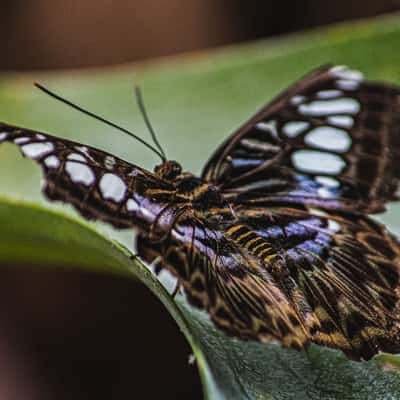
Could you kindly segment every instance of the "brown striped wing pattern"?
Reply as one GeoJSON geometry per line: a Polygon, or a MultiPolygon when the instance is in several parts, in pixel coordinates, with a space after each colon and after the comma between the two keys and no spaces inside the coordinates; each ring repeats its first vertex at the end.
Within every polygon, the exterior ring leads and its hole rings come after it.
{"type": "MultiPolygon", "coordinates": [[[[228,222],[221,236],[229,242],[227,253],[236,254],[233,258],[225,257],[218,267],[218,259],[206,270],[215,272],[210,281],[222,282],[209,299],[215,299],[216,304],[203,303],[203,307],[208,308],[215,323],[233,335],[262,340],[274,339],[289,346],[301,348],[312,342],[338,348],[354,359],[368,359],[380,351],[399,352],[399,243],[384,228],[368,219],[365,214],[382,212],[387,201],[396,200],[400,173],[400,89],[396,86],[375,82],[364,81],[361,73],[341,67],[328,67],[318,69],[305,77],[260,111],[223,143],[204,168],[203,178],[214,185],[229,204],[235,216],[234,223],[228,222]],[[273,294],[278,287],[279,297],[273,294]]],[[[193,295],[194,290],[189,282],[188,292],[193,295]]],[[[217,249],[219,240],[209,247],[217,249]]],[[[208,291],[211,284],[204,284],[208,291]]]]}
{"type": "Polygon", "coordinates": [[[148,262],[160,258],[162,265],[178,277],[193,305],[207,310],[215,324],[229,334],[240,338],[264,341],[275,341],[300,350],[312,342],[343,350],[350,358],[357,360],[370,358],[379,351],[400,352],[400,320],[399,305],[400,253],[398,243],[382,226],[364,217],[339,216],[299,209],[279,208],[241,209],[237,215],[238,221],[222,223],[183,221],[179,224],[180,240],[173,239],[156,245],[139,235],[138,242],[139,252],[148,262]]]}
{"type": "Polygon", "coordinates": [[[274,341],[296,349],[304,349],[312,342],[342,350],[347,356],[356,360],[369,359],[379,351],[400,352],[400,249],[398,241],[381,225],[368,218],[368,214],[382,212],[388,201],[396,200],[400,174],[400,88],[388,84],[364,81],[360,73],[341,67],[326,66],[310,73],[263,108],[220,146],[205,166],[201,179],[181,170],[177,162],[165,161],[153,173],[98,149],[36,131],[0,123],[0,141],[16,144],[25,156],[39,163],[44,173],[43,193],[50,199],[71,203],[85,218],[102,220],[118,228],[134,228],[137,232],[137,251],[142,259],[174,273],[190,304],[206,310],[216,326],[231,335],[245,340],[274,341]]]}

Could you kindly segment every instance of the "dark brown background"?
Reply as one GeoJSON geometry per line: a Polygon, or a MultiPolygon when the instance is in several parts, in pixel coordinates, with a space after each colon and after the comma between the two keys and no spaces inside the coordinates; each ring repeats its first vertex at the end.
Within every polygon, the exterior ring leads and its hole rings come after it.
{"type": "Polygon", "coordinates": [[[341,20],[374,15],[400,9],[400,0],[340,0],[330,1],[308,0],[250,1],[236,0],[52,0],[1,0],[0,29],[1,60],[0,69],[58,68],[113,64],[197,49],[217,46],[230,43],[275,35],[341,20]]]}
{"type": "MultiPolygon", "coordinates": [[[[0,399],[19,399],[97,399],[201,399],[201,389],[196,368],[187,364],[190,350],[173,321],[155,298],[141,285],[115,278],[85,274],[7,268],[2,270],[0,281],[0,399]]],[[[1,70],[65,68],[116,64],[275,35],[336,21],[377,14],[400,9],[400,2],[385,0],[342,0],[327,2],[316,0],[293,1],[163,0],[154,1],[114,0],[2,0],[0,19],[1,70]]]]}

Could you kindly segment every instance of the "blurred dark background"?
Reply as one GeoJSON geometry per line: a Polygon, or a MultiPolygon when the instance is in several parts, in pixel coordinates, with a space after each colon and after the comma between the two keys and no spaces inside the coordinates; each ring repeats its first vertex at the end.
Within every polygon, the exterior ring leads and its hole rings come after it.
{"type": "Polygon", "coordinates": [[[1,58],[0,69],[41,69],[107,65],[167,55],[271,36],[339,21],[375,15],[400,9],[400,0],[339,0],[327,2],[316,0],[245,1],[240,0],[71,0],[1,0],[0,29],[1,58]]]}
{"type": "MultiPolygon", "coordinates": [[[[35,271],[28,268],[5,268],[0,272],[0,399],[49,399],[153,399],[162,397],[169,399],[202,399],[201,388],[196,367],[188,364],[190,349],[175,324],[162,306],[142,285],[111,277],[67,272],[35,271]]],[[[399,0],[341,0],[326,2],[315,0],[294,1],[192,0],[85,0],[2,0],[0,18],[1,70],[54,69],[112,65],[273,36],[343,20],[376,15],[400,9],[399,0]]]]}

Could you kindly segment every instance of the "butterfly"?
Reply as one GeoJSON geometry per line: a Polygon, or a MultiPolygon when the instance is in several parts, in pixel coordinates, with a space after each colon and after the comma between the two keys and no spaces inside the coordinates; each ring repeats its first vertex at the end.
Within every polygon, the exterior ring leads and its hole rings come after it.
{"type": "Polygon", "coordinates": [[[72,204],[86,219],[104,221],[117,228],[136,229],[136,247],[138,254],[146,263],[157,263],[157,269],[166,269],[176,276],[190,304],[205,310],[215,325],[229,335],[245,340],[272,341],[300,350],[313,343],[339,349],[354,360],[367,360],[380,351],[395,353],[400,351],[400,246],[395,237],[367,215],[383,212],[387,202],[396,200],[400,176],[400,88],[386,83],[365,81],[360,73],[341,66],[324,66],[308,74],[260,110],[227,139],[215,152],[206,164],[200,177],[183,171],[178,162],[167,160],[162,150],[157,150],[163,162],[151,172],[95,148],[39,132],[0,123],[0,142],[11,142],[19,147],[23,155],[41,164],[45,177],[43,191],[48,198],[72,204]]]}

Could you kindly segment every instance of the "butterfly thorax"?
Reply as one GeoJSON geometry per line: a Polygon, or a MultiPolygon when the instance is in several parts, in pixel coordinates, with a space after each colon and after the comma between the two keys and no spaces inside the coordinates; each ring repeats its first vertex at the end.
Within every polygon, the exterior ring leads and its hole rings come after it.
{"type": "Polygon", "coordinates": [[[209,182],[199,178],[188,172],[182,172],[182,168],[180,164],[175,161],[169,160],[157,166],[154,170],[157,176],[172,183],[175,187],[176,191],[176,201],[192,208],[197,217],[202,217],[219,216],[220,218],[227,217],[232,217],[231,207],[217,188],[209,182]]]}

